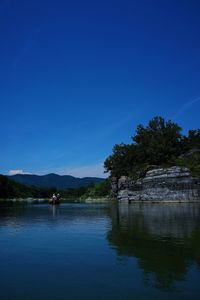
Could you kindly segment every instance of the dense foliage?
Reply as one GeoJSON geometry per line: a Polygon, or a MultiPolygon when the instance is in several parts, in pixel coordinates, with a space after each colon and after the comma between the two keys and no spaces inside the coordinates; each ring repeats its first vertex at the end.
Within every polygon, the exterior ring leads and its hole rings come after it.
{"type": "Polygon", "coordinates": [[[127,175],[136,178],[143,176],[152,166],[168,166],[177,165],[189,167],[195,175],[200,176],[200,155],[198,151],[200,148],[200,129],[194,130],[190,130],[186,136],[182,134],[182,128],[177,124],[170,121],[166,121],[161,117],[156,117],[149,121],[148,126],[139,125],[136,130],[135,134],[132,138],[132,144],[118,144],[114,146],[112,155],[107,158],[104,164],[105,170],[111,174],[111,176],[119,177],[123,175],[127,175]]]}
{"type": "Polygon", "coordinates": [[[109,195],[111,191],[111,188],[110,179],[106,179],[106,180],[100,183],[91,185],[87,188],[87,190],[83,196],[82,194],[82,198],[98,198],[105,197],[109,195]]]}
{"type": "Polygon", "coordinates": [[[10,180],[5,176],[1,175],[0,176],[0,198],[12,198],[17,197],[15,198],[22,197],[31,197],[34,193],[34,191],[32,189],[10,180]]]}

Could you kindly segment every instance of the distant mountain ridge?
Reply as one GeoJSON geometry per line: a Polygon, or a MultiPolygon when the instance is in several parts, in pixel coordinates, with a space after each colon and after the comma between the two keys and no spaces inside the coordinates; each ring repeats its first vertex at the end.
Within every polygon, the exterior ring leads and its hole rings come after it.
{"type": "Polygon", "coordinates": [[[77,188],[89,185],[90,184],[103,182],[106,179],[95,177],[90,177],[78,178],[68,175],[60,175],[52,173],[51,174],[43,175],[18,174],[9,176],[8,177],[16,182],[29,186],[31,186],[43,188],[55,188],[62,189],[73,188],[77,188]]]}

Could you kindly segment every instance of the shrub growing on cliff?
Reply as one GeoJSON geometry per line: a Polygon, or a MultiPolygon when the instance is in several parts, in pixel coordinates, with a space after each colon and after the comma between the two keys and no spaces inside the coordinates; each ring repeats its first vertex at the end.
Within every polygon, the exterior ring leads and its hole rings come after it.
{"type": "Polygon", "coordinates": [[[183,142],[183,144],[185,151],[188,151],[192,149],[200,149],[200,129],[196,129],[198,130],[189,130],[188,135],[189,136],[184,137],[183,142]]]}

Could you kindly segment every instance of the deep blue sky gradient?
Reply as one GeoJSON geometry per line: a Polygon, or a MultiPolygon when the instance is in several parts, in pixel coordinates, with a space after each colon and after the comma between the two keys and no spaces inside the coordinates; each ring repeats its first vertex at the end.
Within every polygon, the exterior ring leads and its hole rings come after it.
{"type": "Polygon", "coordinates": [[[200,94],[200,2],[192,0],[170,1],[150,0],[130,1],[108,1],[24,0],[0,0],[0,136],[1,140],[0,155],[0,173],[6,173],[17,169],[39,174],[53,172],[65,174],[70,173],[78,176],[101,175],[101,162],[110,154],[114,143],[129,142],[138,123],[146,124],[149,119],[156,115],[160,115],[178,122],[186,132],[189,128],[199,128],[200,94]]]}

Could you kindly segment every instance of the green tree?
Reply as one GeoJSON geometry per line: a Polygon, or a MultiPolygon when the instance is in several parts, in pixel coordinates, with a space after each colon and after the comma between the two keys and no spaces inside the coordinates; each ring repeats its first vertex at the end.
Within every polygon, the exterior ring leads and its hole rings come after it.
{"type": "Polygon", "coordinates": [[[137,128],[135,136],[132,137],[134,143],[138,144],[138,154],[137,158],[139,161],[139,163],[146,163],[158,165],[162,164],[167,162],[174,157],[176,157],[181,154],[182,149],[181,146],[182,137],[181,132],[181,128],[178,124],[174,123],[170,120],[166,122],[162,117],[156,117],[148,122],[147,128],[140,124],[137,128]]]}
{"type": "Polygon", "coordinates": [[[112,176],[120,177],[122,175],[128,175],[132,167],[132,165],[136,159],[137,152],[136,148],[138,148],[134,145],[128,145],[121,143],[123,144],[116,144],[113,149],[113,154],[111,155],[105,160],[104,165],[106,172],[110,172],[112,176]]]}

